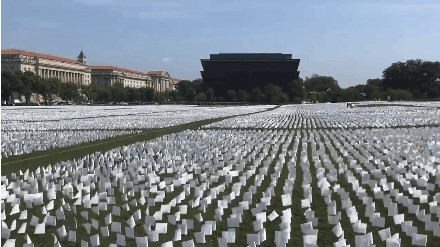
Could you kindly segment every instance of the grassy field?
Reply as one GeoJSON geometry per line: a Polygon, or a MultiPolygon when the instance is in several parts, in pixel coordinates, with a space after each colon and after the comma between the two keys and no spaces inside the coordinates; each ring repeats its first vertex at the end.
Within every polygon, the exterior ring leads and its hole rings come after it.
{"type": "MultiPolygon", "coordinates": [[[[101,152],[125,145],[133,144],[137,142],[149,140],[165,135],[182,131],[188,129],[194,130],[206,125],[236,116],[235,114],[234,116],[228,117],[215,118],[193,122],[183,124],[159,129],[144,129],[139,131],[139,133],[118,136],[101,140],[72,146],[55,148],[50,150],[38,151],[26,154],[4,158],[1,159],[1,174],[6,175],[17,172],[21,170],[24,172],[26,169],[34,170],[39,166],[54,164],[61,161],[71,160],[95,152],[101,152]]],[[[278,108],[279,106],[266,110],[269,111],[278,108]]],[[[240,116],[244,116],[248,114],[243,114],[240,116]]]]}
{"type": "MultiPolygon", "coordinates": [[[[122,233],[126,234],[126,221],[140,209],[143,218],[135,222],[134,236],[148,235],[144,219],[157,213],[163,214],[163,219],[156,222],[168,222],[168,232],[160,235],[159,242],[149,242],[149,246],[160,246],[163,242],[171,241],[185,220],[194,220],[194,228],[181,237],[181,241],[189,240],[209,222],[215,222],[216,229],[206,236],[206,243],[195,246],[217,246],[217,239],[225,232],[235,228],[235,243],[227,246],[246,246],[248,234],[262,234],[255,226],[256,214],[261,205],[266,216],[275,211],[279,215],[274,221],[264,221],[265,239],[259,246],[274,246],[277,232],[290,228],[288,246],[304,246],[301,224],[316,221],[317,246],[331,246],[339,239],[333,232],[334,224],[330,223],[330,205],[334,203],[347,244],[355,247],[356,239],[363,235],[355,230],[348,213],[350,208],[356,211],[359,222],[365,224],[367,233],[371,233],[375,246],[387,246],[380,238],[378,231],[389,227],[391,234],[399,234],[403,246],[411,246],[412,238],[405,233],[402,226],[394,223],[393,216],[388,216],[389,209],[384,198],[378,197],[377,188],[382,188],[383,181],[394,184],[392,189],[383,192],[386,197],[397,205],[397,213],[405,215],[405,221],[419,233],[427,236],[427,246],[438,246],[440,239],[430,230],[425,230],[425,223],[406,207],[396,196],[405,197],[430,215],[432,222],[440,221],[434,209],[405,187],[409,184],[427,194],[428,202],[432,202],[440,191],[436,184],[436,175],[429,176],[429,182],[436,187],[432,190],[418,184],[407,174],[419,172],[410,166],[396,168],[396,164],[406,161],[412,164],[414,157],[436,156],[436,147],[429,138],[419,139],[429,133],[437,133],[438,125],[343,128],[299,126],[292,128],[261,128],[257,127],[233,128],[222,127],[202,128],[202,126],[223,119],[211,119],[163,129],[145,130],[137,134],[122,136],[93,143],[5,159],[2,174],[14,181],[12,173],[27,169],[35,170],[39,166],[54,164],[59,161],[76,159],[78,165],[71,171],[52,167],[51,172],[57,172],[62,178],[54,178],[48,173],[39,181],[38,188],[44,188],[49,182],[58,183],[68,175],[78,180],[81,175],[94,173],[94,177],[83,185],[95,184],[88,194],[101,193],[104,181],[111,182],[114,189],[114,202],[103,211],[81,205],[72,206],[77,199],[69,198],[83,190],[76,189],[71,193],[57,192],[57,197],[65,201],[55,200],[54,210],[65,207],[66,220],[58,221],[57,227],[46,227],[46,235],[33,235],[33,227],[28,226],[29,235],[36,246],[48,246],[53,244],[53,235],[62,224],[68,229],[75,229],[81,239],[88,241],[91,235],[100,234],[100,230],[92,226],[89,232],[85,229],[96,221],[100,227],[106,226],[105,219],[112,211],[113,206],[122,206],[121,215],[112,217],[113,222],[122,222],[122,233]],[[166,185],[161,191],[166,194],[163,202],[152,205],[138,203],[144,199],[140,191],[148,192],[148,198],[156,199],[160,194],[158,190],[159,182],[138,182],[137,177],[147,170],[152,168],[159,181],[166,185]],[[385,220],[385,227],[374,226],[367,213],[372,210],[385,220]],[[409,140],[417,140],[417,149],[412,146],[406,153],[399,153],[399,145],[407,144],[409,140]],[[184,174],[191,175],[191,179],[179,186],[171,186],[174,180],[181,180],[184,174]],[[282,214],[287,210],[293,213],[288,226],[283,223],[282,214]],[[237,217],[241,219],[238,227],[228,227],[228,219],[237,217]],[[282,197],[285,193],[290,195],[291,205],[283,206],[282,197]],[[310,207],[302,207],[301,202],[307,198],[311,199],[310,207]],[[94,160],[102,160],[102,166],[92,165],[92,152],[94,160]],[[187,206],[187,214],[181,214],[180,206],[187,206]],[[163,206],[170,206],[170,213],[163,213],[163,206]],[[111,153],[118,154],[114,159],[105,152],[112,149],[111,153]],[[175,157],[181,157],[185,161],[173,163],[175,157]],[[156,155],[147,155],[151,147],[156,155]],[[162,168],[172,168],[169,173],[162,168]],[[327,181],[329,187],[322,187],[327,181]],[[229,175],[234,171],[239,175],[229,175]]],[[[100,237],[101,246],[116,242],[116,233],[108,237],[100,237]]],[[[43,218],[41,206],[28,208],[28,214],[43,218]]],[[[16,238],[18,247],[26,242],[22,234],[12,233],[10,238],[16,238]]],[[[79,242],[73,243],[58,237],[61,246],[78,246],[79,242]]],[[[16,214],[4,221],[10,227],[13,221],[21,222],[16,214]]],[[[298,121],[304,123],[313,118],[301,113],[298,121]]],[[[126,238],[126,246],[135,246],[134,238],[126,238]]],[[[11,212],[11,203],[5,203],[5,212],[11,212]]],[[[51,201],[45,198],[44,205],[48,205],[51,201]]]]}

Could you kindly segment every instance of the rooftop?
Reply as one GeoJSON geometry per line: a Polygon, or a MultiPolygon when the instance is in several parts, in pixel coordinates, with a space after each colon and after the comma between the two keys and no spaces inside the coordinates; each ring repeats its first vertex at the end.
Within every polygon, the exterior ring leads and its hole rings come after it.
{"type": "Polygon", "coordinates": [[[5,49],[1,51],[2,56],[3,55],[22,55],[32,57],[43,58],[47,59],[52,60],[63,62],[77,64],[81,64],[82,66],[82,63],[75,60],[57,56],[35,52],[26,51],[22,50],[14,49],[5,49]]]}
{"type": "Polygon", "coordinates": [[[148,71],[147,74],[150,75],[162,75],[166,72],[164,71],[148,71]]]}
{"type": "Polygon", "coordinates": [[[287,60],[292,59],[292,54],[272,53],[221,53],[217,54],[210,54],[210,59],[213,60],[287,60]]]}
{"type": "Polygon", "coordinates": [[[127,69],[114,66],[87,66],[92,70],[112,70],[121,72],[134,74],[141,75],[148,75],[142,72],[128,69],[127,69]]]}

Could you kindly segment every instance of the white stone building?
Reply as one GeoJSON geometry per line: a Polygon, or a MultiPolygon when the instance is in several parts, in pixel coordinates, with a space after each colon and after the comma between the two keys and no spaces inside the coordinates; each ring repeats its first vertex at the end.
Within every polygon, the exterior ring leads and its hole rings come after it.
{"type": "Polygon", "coordinates": [[[89,85],[91,82],[91,75],[90,70],[86,64],[86,58],[82,50],[77,58],[77,60],[56,56],[35,52],[13,49],[6,49],[1,51],[1,67],[2,71],[10,70],[15,71],[20,70],[24,72],[27,71],[31,71],[42,78],[57,78],[64,82],[72,82],[81,85],[89,85]]]}

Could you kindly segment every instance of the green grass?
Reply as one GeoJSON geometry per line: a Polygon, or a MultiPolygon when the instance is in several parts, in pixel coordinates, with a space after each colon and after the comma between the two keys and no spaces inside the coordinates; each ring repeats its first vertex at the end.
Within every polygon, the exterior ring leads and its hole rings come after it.
{"type": "Polygon", "coordinates": [[[66,147],[57,148],[49,150],[35,152],[18,156],[13,156],[2,159],[1,175],[5,175],[18,172],[22,169],[23,173],[26,169],[34,170],[39,166],[58,163],[57,162],[75,159],[96,152],[103,152],[115,148],[139,142],[153,139],[165,135],[189,129],[197,129],[206,124],[208,124],[225,119],[223,118],[216,118],[214,119],[205,120],[159,129],[145,129],[138,133],[119,136],[82,144],[66,147]]]}
{"type": "Polygon", "coordinates": [[[291,246],[303,246],[303,237],[300,225],[307,222],[304,215],[304,211],[301,207],[301,200],[303,197],[303,190],[302,186],[303,180],[303,171],[301,165],[301,161],[302,145],[304,138],[301,131],[298,131],[298,135],[300,136],[298,148],[296,156],[296,176],[293,189],[292,196],[292,211],[291,234],[291,238],[288,244],[291,246]]]}
{"type": "MultiPolygon", "coordinates": [[[[307,151],[309,163],[310,163],[310,171],[312,178],[312,198],[311,209],[315,212],[315,216],[318,220],[318,224],[316,228],[318,231],[318,238],[317,242],[318,246],[332,246],[334,242],[338,241],[338,238],[334,234],[332,230],[333,225],[329,224],[327,215],[327,205],[321,195],[321,191],[317,184],[318,183],[317,172],[317,167],[316,167],[312,157],[312,151],[311,144],[309,143],[307,151]]],[[[311,135],[309,131],[309,137],[311,135]]]]}

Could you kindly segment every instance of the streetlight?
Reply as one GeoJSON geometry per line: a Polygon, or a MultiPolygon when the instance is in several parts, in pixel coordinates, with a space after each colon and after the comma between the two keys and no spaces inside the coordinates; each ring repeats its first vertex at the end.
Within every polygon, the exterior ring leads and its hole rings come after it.
{"type": "Polygon", "coordinates": [[[362,92],[359,94],[364,97],[365,98],[363,99],[364,101],[366,96],[368,95],[365,93],[364,93],[363,89],[364,91],[364,87],[362,87],[362,92]]]}

